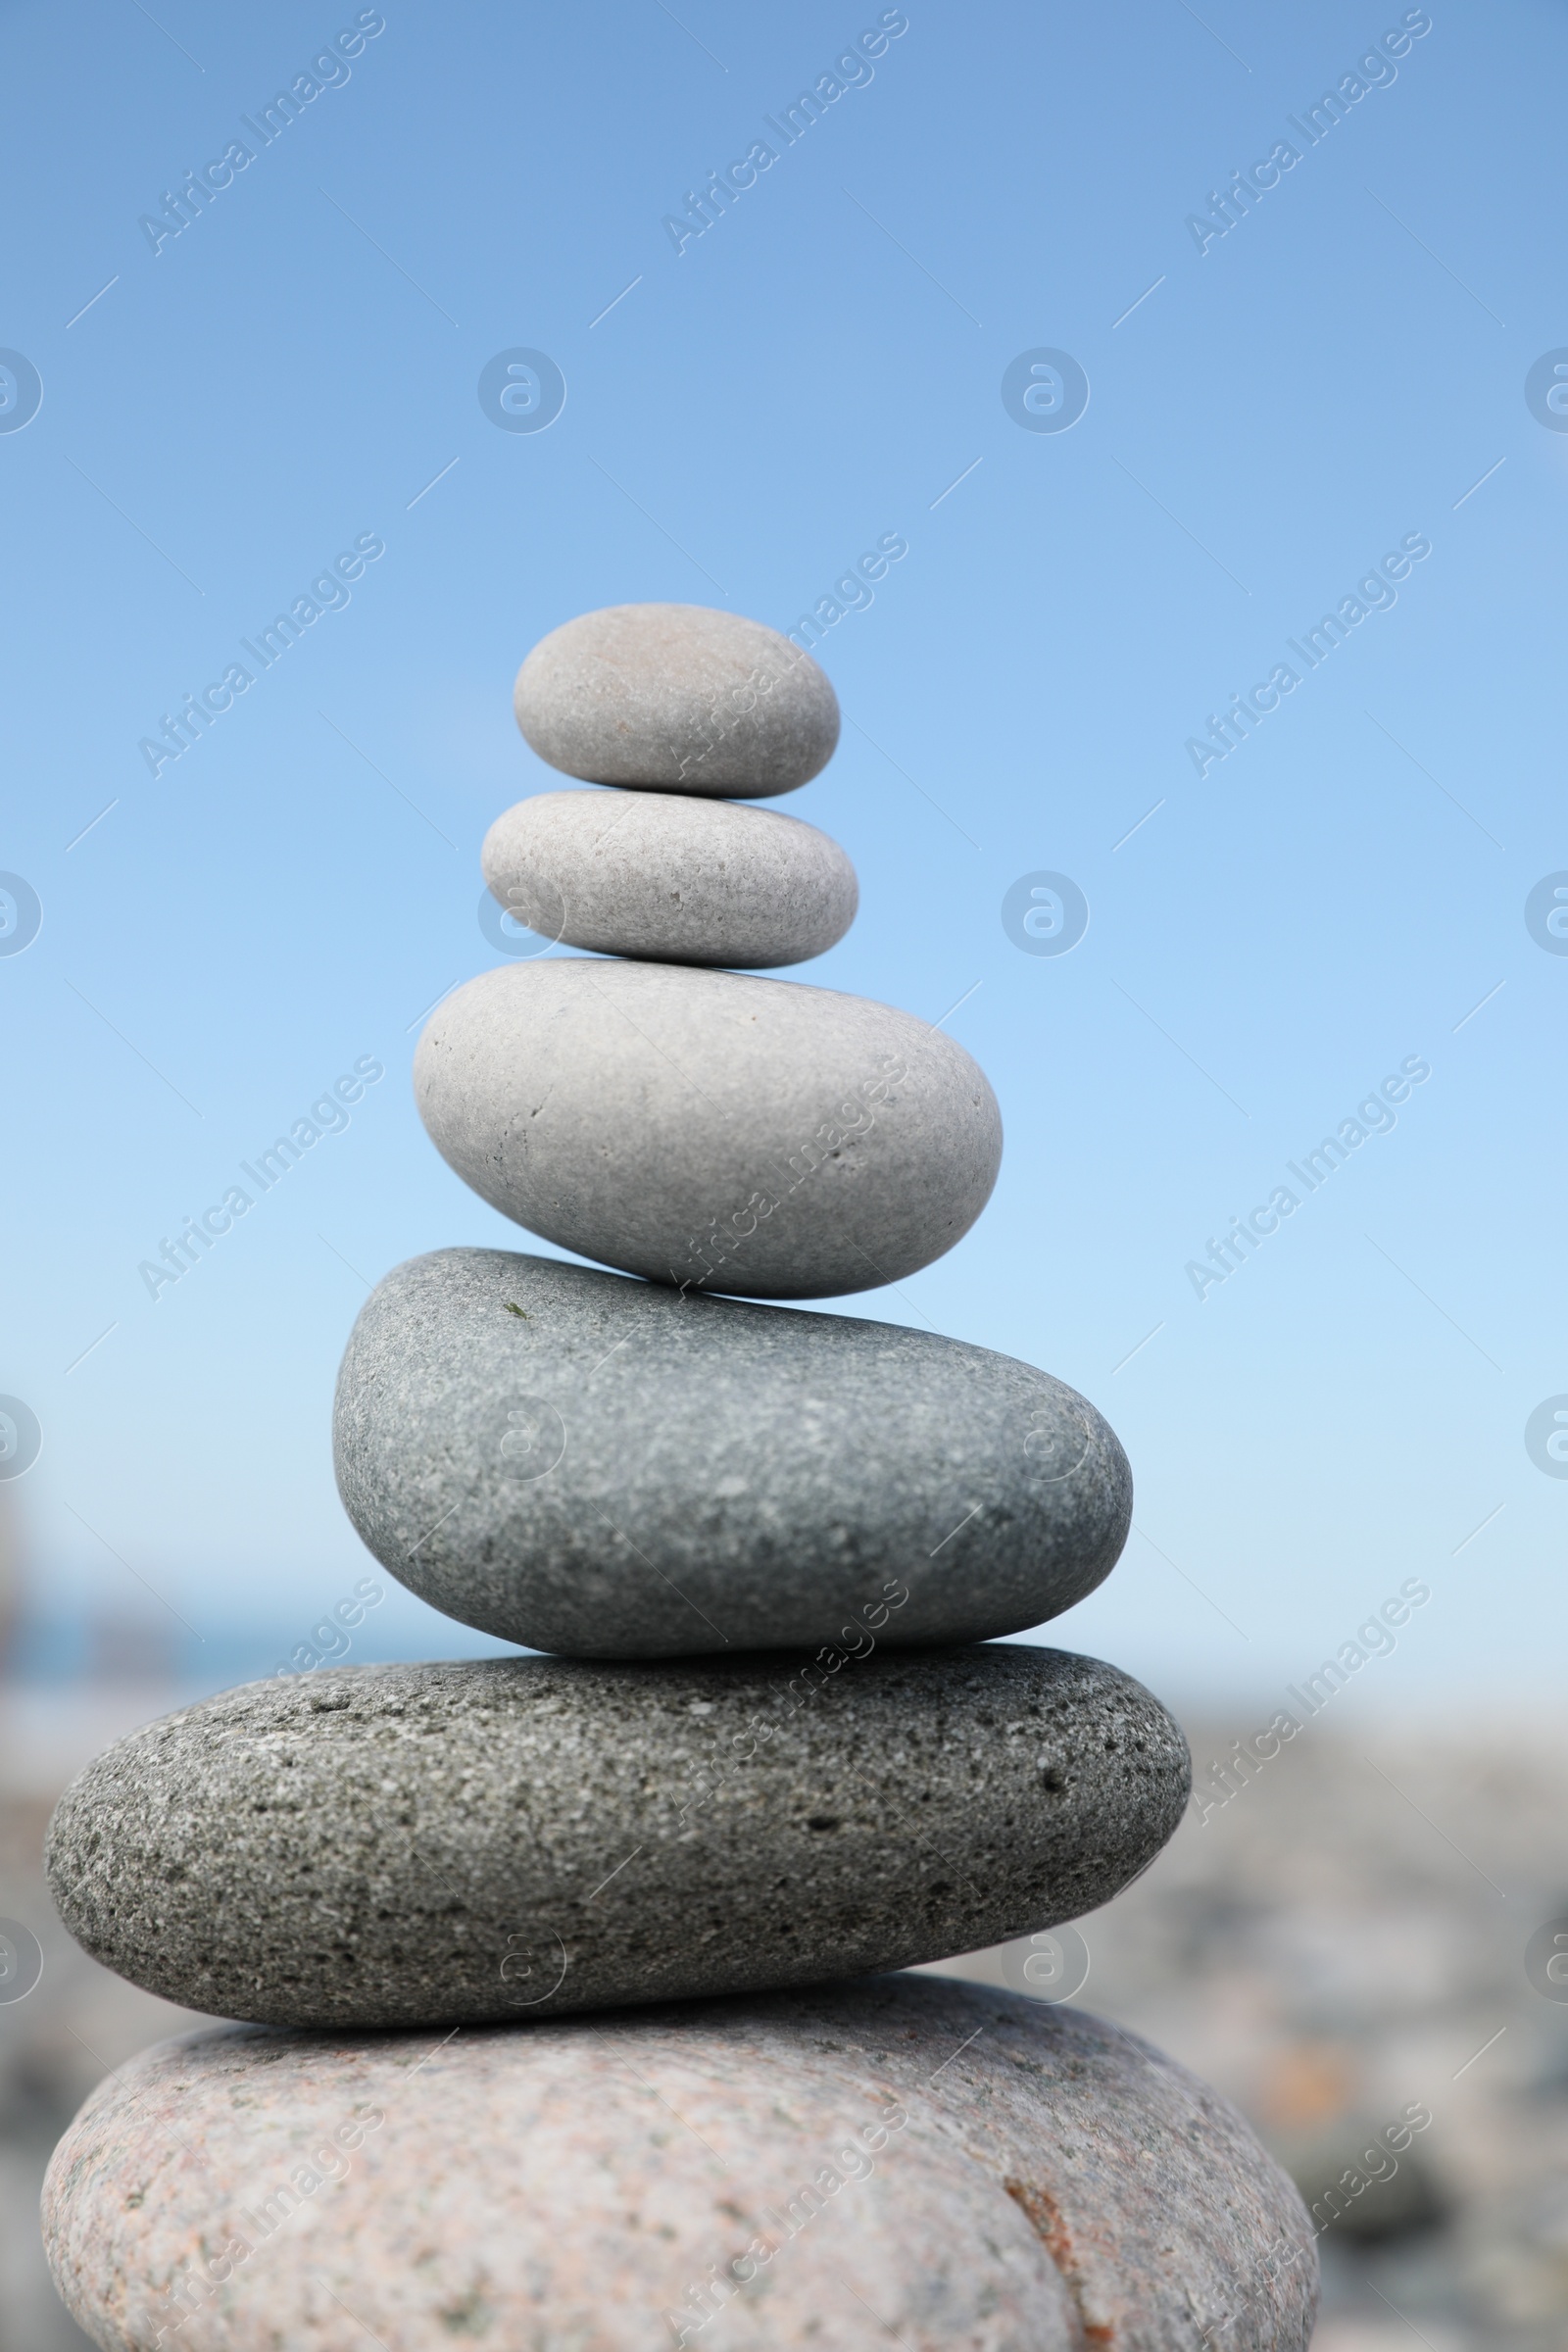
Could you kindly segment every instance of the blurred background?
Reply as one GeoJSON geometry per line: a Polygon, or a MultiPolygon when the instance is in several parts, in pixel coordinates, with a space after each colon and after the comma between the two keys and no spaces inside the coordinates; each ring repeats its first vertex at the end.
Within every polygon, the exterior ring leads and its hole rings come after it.
{"type": "MultiPolygon", "coordinates": [[[[1172,1703],[1192,1733],[1200,1794],[1167,1855],[1083,1930],[1086,2002],[1152,2035],[1234,2095],[1313,2193],[1412,2102],[1433,2120],[1328,2230],[1321,2352],[1555,2352],[1568,2338],[1568,1993],[1545,1971],[1568,1902],[1561,1705],[1568,1416],[1560,1058],[1568,959],[1568,856],[1557,687],[1568,574],[1568,321],[1558,239],[1562,6],[1131,0],[1111,18],[1051,6],[612,0],[595,8],[220,9],[196,0],[0,1],[7,232],[0,328],[1,960],[8,1246],[0,1262],[0,2346],[37,2352],[77,2343],[41,2268],[32,2204],[51,2141],[100,2075],[181,2020],[86,1962],[53,1920],[36,1863],[49,1804],[97,1746],[180,1700],[322,1653],[312,1634],[369,1568],[334,1497],[328,1425],[335,1365],[366,1292],[396,1261],[445,1243],[517,1243],[424,1141],[407,1077],[422,1016],[458,981],[534,944],[480,925],[478,841],[503,807],[554,782],[515,732],[509,685],[530,644],[583,609],[656,598],[813,624],[846,716],[839,755],[788,807],[847,844],[863,886],[853,934],[802,977],[946,1018],[997,1087],[1009,1148],[989,1212],[954,1252],[896,1292],[834,1303],[1013,1352],[1073,1382],[1113,1420],[1138,1475],[1137,1531],[1112,1581],[1043,1637],[1117,1660],[1172,1703]],[[355,1063],[378,1069],[350,1114],[172,1282],[157,1261],[355,1063]],[[869,594],[849,568],[888,537],[907,546],[869,594]],[[774,156],[744,190],[715,177],[762,145],[774,156]],[[358,547],[348,601],[317,582],[358,547]]],[[[347,1653],[363,1660],[494,1650],[385,1582],[347,1653]]]]}

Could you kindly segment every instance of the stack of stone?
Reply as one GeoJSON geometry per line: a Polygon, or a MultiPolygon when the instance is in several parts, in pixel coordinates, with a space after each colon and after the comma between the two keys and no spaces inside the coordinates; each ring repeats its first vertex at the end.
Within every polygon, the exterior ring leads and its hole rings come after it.
{"type": "Polygon", "coordinates": [[[449,997],[424,1031],[414,1075],[427,1130],[464,1180],[521,1226],[616,1273],[492,1249],[445,1249],[394,1270],[360,1315],[340,1373],[335,1439],[343,1501],[375,1558],[450,1616],[549,1655],[403,1667],[333,1668],[220,1694],[148,1728],[99,1757],[61,1801],[49,1854],[61,1913],[91,1953],[154,1992],[246,2025],[163,2045],[95,2093],[56,2154],[45,2230],[65,2299],[100,2345],[140,2352],[173,2333],[202,2352],[492,2345],[636,2352],[714,2328],[725,2348],[869,2344],[1010,2352],[1305,2346],[1316,2288],[1309,2227],[1287,2182],[1224,2103],[1155,2052],[1080,2013],[905,1969],[1044,1931],[1103,1904],[1160,1850],[1189,1791],[1182,1735],[1142,1686],[1095,1659],[994,1640],[1039,1624],[1093,1591],[1116,1561],[1130,1521],[1131,1478],[1115,1435],[1084,1397],[1022,1362],[906,1328],[763,1304],[892,1284],[951,1249],[983,1208],[1000,1164],[1001,1119],[982,1071],[942,1030],[877,1003],[741,971],[801,961],[841,938],[857,907],[850,859],[809,824],[739,805],[805,784],[837,742],[834,692],[811,660],[757,623],[682,607],[591,613],[547,637],[518,674],[516,715],[535,751],[590,787],[536,795],[498,819],[483,848],[488,887],[540,939],[594,953],[510,962],[449,997]]]}

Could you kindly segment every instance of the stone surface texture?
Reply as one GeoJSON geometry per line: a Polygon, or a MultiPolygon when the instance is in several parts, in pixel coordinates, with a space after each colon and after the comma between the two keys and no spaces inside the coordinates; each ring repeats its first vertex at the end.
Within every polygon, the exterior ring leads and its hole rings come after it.
{"type": "Polygon", "coordinates": [[[1089,1402],[1046,1373],[986,1348],[879,1322],[701,1296],[520,1253],[455,1248],[409,1261],[384,1279],[359,1315],[339,1375],[333,1440],[340,1494],[359,1535],[390,1572],[447,1615],[531,1648],[608,1658],[834,1643],[847,1647],[978,1642],[1035,1627],[1082,1598],[1109,1573],[1125,1541],[1132,1504],[1132,1476],[1114,1433],[1089,1402]]]}
{"type": "Polygon", "coordinates": [[[847,933],[858,907],[858,881],[850,858],[829,836],[799,819],[772,811],[668,793],[577,790],[538,794],[506,810],[491,827],[481,851],[484,879],[493,896],[519,922],[552,941],[604,954],[707,966],[762,967],[792,964],[822,954],[847,933]]]}
{"type": "Polygon", "coordinates": [[[551,764],[586,781],[723,798],[763,798],[793,790],[820,772],[837,745],[841,717],[832,685],[810,656],[763,624],[725,612],[682,605],[646,604],[609,608],[585,613],[550,633],[526,656],[517,675],[513,699],[518,725],[533,750],[551,764]]]}
{"type": "Polygon", "coordinates": [[[1090,2015],[956,1982],[896,1976],[786,1994],[462,2034],[325,2038],[228,2028],[146,2050],[92,2095],[56,2152],[44,2197],[45,2241],[66,2302],[106,2352],[144,2352],[168,2329],[187,2352],[442,2352],[468,2340],[540,2352],[627,2352],[714,2341],[728,2352],[859,2352],[880,2341],[928,2352],[1303,2352],[1311,2332],[1317,2266],[1309,2222],[1290,2184],[1228,2103],[1147,2044],[1090,2015]]]}
{"type": "Polygon", "coordinates": [[[146,1989],[215,2015],[293,2026],[444,2025],[796,1984],[976,1949],[1096,1909],[1150,1861],[1178,1824],[1190,1771],[1181,1732],[1143,1687],[1107,1665],[1069,1653],[1009,1644],[931,1653],[879,1651],[837,1668],[780,1656],[615,1665],[539,1658],[318,1670],[219,1694],[138,1731],[98,1756],[60,1800],[46,1854],[60,1915],[93,1956],[146,1989]]]}
{"type": "Polygon", "coordinates": [[[987,1079],[967,1053],[943,1031],[877,1002],[796,983],[641,962],[552,957],[493,969],[454,992],[430,1017],[415,1056],[416,1097],[429,1136],[462,1179],[501,1212],[561,1247],[653,1280],[758,1298],[843,1296],[903,1278],[952,1249],[979,1214],[994,1185],[1002,1151],[1001,1115],[987,1079]]]}

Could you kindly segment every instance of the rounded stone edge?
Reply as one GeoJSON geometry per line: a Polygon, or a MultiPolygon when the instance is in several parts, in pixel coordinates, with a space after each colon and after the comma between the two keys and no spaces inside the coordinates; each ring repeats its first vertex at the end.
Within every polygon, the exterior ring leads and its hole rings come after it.
{"type": "MultiPolygon", "coordinates": [[[[814,928],[806,928],[789,946],[759,955],[697,954],[684,947],[660,948],[641,941],[629,943],[612,922],[599,926],[575,920],[558,874],[544,873],[538,878],[549,898],[523,915],[509,900],[521,870],[521,859],[512,844],[524,812],[537,800],[566,801],[572,794],[552,791],[522,798],[498,814],[487,830],[480,850],[481,870],[489,895],[508,911],[556,943],[596,954],[710,969],[754,972],[797,965],[826,953],[848,935],[859,909],[859,878],[850,855],[834,837],[807,820],[777,811],[735,809],[735,813],[774,817],[810,837],[809,856],[817,860],[823,911],[814,928]],[[528,922],[536,911],[542,922],[528,922]]],[[[663,798],[721,809],[732,803],[714,796],[677,795],[655,787],[590,786],[581,794],[638,792],[646,805],[663,798]]]]}
{"type": "MultiPolygon", "coordinates": [[[[578,1300],[588,1285],[615,1286],[599,1293],[612,1313],[622,1305],[634,1313],[652,1303],[644,1294],[667,1288],[595,1266],[576,1266],[489,1246],[453,1245],[410,1257],[387,1271],[362,1304],[345,1344],[334,1386],[331,1422],[334,1477],[340,1501],[361,1542],[394,1580],[454,1621],[531,1650],[606,1663],[715,1657],[731,1646],[722,1635],[643,1645],[563,1643],[519,1623],[522,1603],[508,1613],[454,1593],[444,1561],[438,1575],[404,1575],[407,1547],[382,1516],[387,1489],[383,1450],[366,1442],[374,1417],[367,1371],[393,1353],[403,1359],[405,1332],[430,1315],[433,1291],[443,1319],[449,1309],[451,1276],[495,1277],[493,1287],[510,1288],[539,1275],[564,1276],[578,1300]]],[[[1131,1464],[1114,1428],[1091,1399],[1040,1366],[965,1342],[944,1342],[1041,1383],[1079,1412],[1087,1425],[1087,1450],[1070,1477],[1089,1466],[1089,1486],[1106,1496],[1103,1532],[1046,1613],[995,1606],[939,1633],[884,1632],[883,1647],[908,1651],[985,1644],[1044,1628],[1099,1589],[1119,1562],[1130,1531],[1136,1490],[1131,1464]]],[[[764,1299],[715,1298],[719,1310],[789,1314],[799,1311],[764,1299]]],[[[806,1636],[751,1645],[767,1654],[798,1648],[806,1636]]],[[[824,1319],[864,1333],[865,1318],[824,1319]]],[[[617,1344],[641,1335],[630,1327],[617,1344]]]]}
{"type": "MultiPolygon", "coordinates": [[[[210,1738],[222,1733],[225,1715],[241,1723],[256,1751],[269,1738],[299,1740],[304,1694],[271,1678],[221,1690],[125,1734],[85,1764],[57,1803],[45,1838],[45,1872],[62,1922],[84,1950],[110,1971],[157,1997],[217,2017],[288,2032],[346,2033],[498,2025],[516,2020],[516,2003],[493,1986],[480,2001],[454,1986],[413,2000],[376,1994],[369,2011],[347,2013],[341,2000],[316,2000],[297,1989],[258,1992],[235,1982],[232,1953],[188,1957],[189,1923],[164,1920],[145,1894],[122,1903],[106,1896],[97,1857],[107,1825],[137,1819],[135,1797],[158,1754],[192,1722],[210,1738]],[[243,1721],[251,1699],[263,1701],[264,1720],[243,1721]]],[[[900,1680],[935,1661],[975,1666],[986,1653],[1026,1673],[1029,1661],[1065,1683],[1064,1703],[1083,1710],[1083,1730],[1098,1740],[1115,1715],[1150,1761],[1119,1792],[1096,1780],[1073,1824],[1082,1862],[1065,1855],[1054,1866],[1051,1901],[969,1922],[968,1950],[1085,1917],[1110,1901],[1153,1863],[1180,1824],[1191,1790],[1191,1752],[1179,1722],[1145,1684],[1105,1660],[1041,1645],[999,1642],[891,1652],[866,1666],[868,1678],[900,1680]]],[[[906,1930],[903,1938],[883,1936],[860,1956],[841,1945],[836,1960],[720,1957],[715,1967],[641,1993],[569,1984],[563,1978],[533,2012],[540,2021],[622,2009],[637,2013],[674,2003],[802,1993],[844,1977],[922,1968],[944,1956],[945,1944],[906,1930]]],[[[483,1697],[496,1672],[524,1667],[568,1684],[599,1671],[649,1690],[688,1669],[711,1696],[716,1678],[749,1676],[782,1688],[801,1653],[765,1651],[725,1658],[586,1661],[554,1656],[349,1666],[321,1679],[309,1696],[310,1712],[336,1712],[353,1687],[382,1683],[398,1700],[425,1674],[456,1678],[483,1697]]],[[[952,1692],[922,1693],[929,1710],[958,1704],[952,1692]]],[[[986,1703],[1005,1703],[1013,1694],[1004,1686],[986,1693],[986,1703]]],[[[177,1769],[188,1783],[194,1767],[183,1759],[177,1769]]]]}
{"type": "MultiPolygon", "coordinates": [[[[595,2030],[605,2042],[674,2030],[706,2036],[719,2075],[726,2044],[747,2036],[769,2056],[798,2054],[814,2075],[832,2052],[835,2073],[863,2077],[867,2044],[894,2040],[905,2064],[873,2072],[897,2105],[912,2090],[935,2110],[937,2145],[950,2138],[1018,2207],[1048,2251],[1084,2336],[1149,2347],[1168,2341],[1163,2254],[1178,2257],[1185,2320],[1220,2352],[1306,2352],[1320,2294],[1315,2233],[1296,2187],[1233,2103],[1139,2035],[1070,2006],[1042,2011],[1023,1997],[960,1978],[900,1974],[827,1983],[808,1989],[603,2013],[595,2030]],[[1093,2185],[1096,2165],[1079,2180],[1074,2147],[1093,2157],[1138,2124],[1174,2136],[1178,2162],[1199,2165],[1196,2203],[1178,2205],[1180,2239],[1170,2243],[1157,2204],[1144,2226],[1113,2179],[1107,2197],[1093,2185]],[[1037,2045],[1029,2076],[1048,2075],[1038,2107],[1023,2104],[997,2048],[999,2036],[1037,2045]],[[965,2126],[1000,2091],[1003,2100],[979,2140],[965,2126]],[[933,2055],[939,2034],[946,2063],[928,2075],[918,2044],[933,2055]]],[[[95,2245],[91,2199],[115,2193],[115,2171],[134,2137],[138,2107],[166,2095],[182,2069],[198,2092],[262,2067],[318,2058],[351,2086],[355,2062],[432,2056],[415,2035],[293,2034],[222,2025],[172,2037],[141,2051],[90,2092],[57,2143],[45,2175],[40,2213],[46,2256],[66,2308],[107,2352],[142,2352],[130,2314],[137,2282],[117,2267],[95,2292],[83,2252],[95,2245]]],[[[179,2149],[169,2143],[161,2165],[177,2170],[179,2149]]]]}
{"type": "MultiPolygon", "coordinates": [[[[768,624],[716,608],[654,603],[591,609],[558,625],[531,648],[518,668],[513,690],[513,709],[519,730],[533,751],[547,763],[582,781],[630,789],[686,791],[696,797],[745,800],[772,798],[800,788],[820,773],[836,752],[842,729],[841,710],[832,683],[811,656],[768,624]],[[530,664],[543,654],[542,667],[568,650],[560,643],[579,626],[608,614],[650,610],[673,611],[745,625],[760,634],[782,655],[783,668],[768,679],[768,687],[803,666],[809,697],[808,748],[782,763],[782,775],[760,781],[736,767],[715,769],[712,781],[699,781],[686,775],[695,762],[689,752],[667,775],[589,772],[569,725],[547,722],[534,707],[526,679],[530,664]]],[[[698,759],[704,759],[721,738],[714,735],[698,759]]],[[[612,764],[596,760],[594,768],[612,764]]]]}
{"type": "MultiPolygon", "coordinates": [[[[770,980],[754,973],[615,958],[600,961],[576,956],[493,966],[458,985],[432,1009],[415,1046],[412,1076],[416,1106],[429,1141],[460,1180],[511,1222],[600,1269],[610,1269],[664,1287],[700,1289],[710,1295],[767,1303],[845,1298],[895,1284],[944,1257],[965,1237],[988,1206],[999,1179],[1005,1140],[1000,1103],[984,1068],[958,1040],[902,1007],[817,982],[770,980]],[[472,1055],[470,1023],[499,1020],[505,991],[561,984],[559,975],[573,968],[605,973],[608,987],[629,972],[667,976],[681,971],[727,988],[774,989],[796,997],[828,999],[888,1019],[945,1064],[961,1088],[972,1087],[974,1113],[961,1147],[985,1172],[971,1203],[936,1250],[923,1256],[896,1258],[892,1272],[878,1266],[869,1276],[774,1277],[760,1285],[729,1286],[719,1279],[674,1283],[666,1245],[634,1260],[629,1250],[615,1256],[598,1253],[589,1242],[536,1221],[515,1201],[516,1181],[499,1170],[499,1152],[472,1148],[471,1138],[489,1116],[482,1089],[466,1075],[453,1083],[444,1064],[445,1056],[472,1055]]],[[[505,1014],[515,1027],[522,1016],[507,1005],[505,1014]]],[[[483,1084],[495,1089],[487,1067],[483,1084]]]]}

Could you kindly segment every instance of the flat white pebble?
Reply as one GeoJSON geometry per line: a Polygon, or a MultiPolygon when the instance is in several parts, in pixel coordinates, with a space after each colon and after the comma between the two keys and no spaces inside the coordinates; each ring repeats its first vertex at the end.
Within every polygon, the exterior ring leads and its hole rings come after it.
{"type": "Polygon", "coordinates": [[[645,604],[608,608],[582,614],[550,633],[533,648],[519,669],[513,698],[518,725],[533,750],[549,763],[586,781],[725,798],[764,798],[798,788],[824,767],[839,739],[839,709],[832,685],[810,656],[765,625],[726,612],[681,605],[645,604]]]}
{"type": "Polygon", "coordinates": [[[769,810],[665,793],[581,790],[544,793],[517,803],[492,824],[481,853],[485,880],[493,896],[517,921],[552,940],[602,954],[709,966],[760,967],[791,964],[824,953],[848,931],[858,905],[858,881],[849,856],[829,836],[801,820],[769,810]]]}

